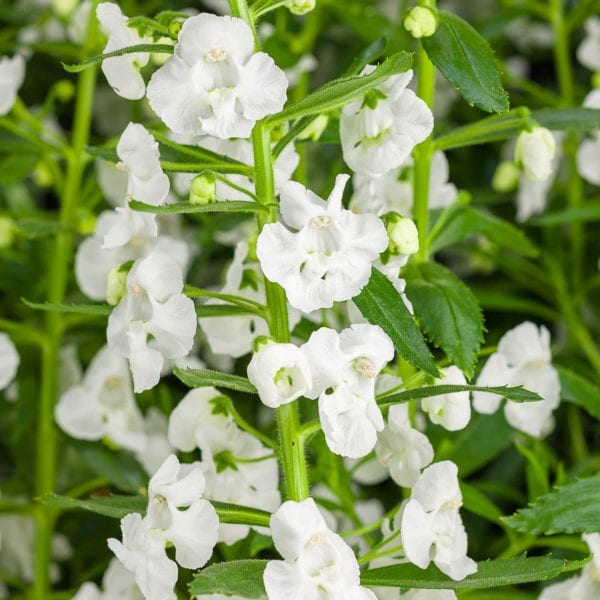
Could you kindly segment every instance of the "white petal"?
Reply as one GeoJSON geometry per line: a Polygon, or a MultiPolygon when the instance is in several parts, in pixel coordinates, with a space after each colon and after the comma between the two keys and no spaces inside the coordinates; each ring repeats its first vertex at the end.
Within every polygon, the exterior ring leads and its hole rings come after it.
{"type": "Polygon", "coordinates": [[[401,540],[404,551],[409,561],[423,569],[427,568],[430,562],[430,551],[431,547],[434,542],[434,536],[431,530],[431,517],[424,511],[422,506],[415,500],[409,500],[405,505],[402,512],[401,533],[401,540]]]}
{"type": "Polygon", "coordinates": [[[460,506],[462,502],[462,495],[459,488],[457,475],[458,471],[457,466],[452,461],[442,461],[433,464],[426,468],[413,488],[410,499],[414,499],[428,512],[437,510],[442,506],[448,503],[454,506],[460,506]]]}
{"type": "Polygon", "coordinates": [[[577,164],[577,169],[581,176],[589,182],[595,185],[600,185],[600,169],[598,165],[600,164],[600,136],[596,135],[595,138],[584,140],[581,144],[577,152],[576,158],[577,164]]]}
{"type": "Polygon", "coordinates": [[[3,333],[0,333],[0,390],[6,388],[15,377],[20,361],[19,355],[13,343],[7,334],[3,333]]]}
{"type": "Polygon", "coordinates": [[[24,81],[25,73],[25,59],[18,54],[11,58],[5,56],[0,58],[0,116],[8,113],[11,109],[16,99],[18,91],[24,81]]]}
{"type": "Polygon", "coordinates": [[[180,267],[171,257],[159,250],[154,250],[153,252],[134,266],[130,272],[128,278],[128,288],[134,283],[145,290],[149,297],[159,302],[166,302],[172,295],[181,293],[183,286],[183,277],[180,267]]]}

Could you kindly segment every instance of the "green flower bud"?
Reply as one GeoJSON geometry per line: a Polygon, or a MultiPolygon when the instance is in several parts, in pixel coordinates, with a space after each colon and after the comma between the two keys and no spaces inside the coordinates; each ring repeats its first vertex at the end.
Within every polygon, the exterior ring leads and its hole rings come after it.
{"type": "Polygon", "coordinates": [[[390,240],[388,250],[393,255],[407,255],[414,254],[419,250],[418,231],[416,225],[410,218],[404,217],[395,212],[391,212],[386,214],[382,217],[390,240]]]}
{"type": "Polygon", "coordinates": [[[509,192],[513,190],[517,187],[520,175],[520,169],[513,161],[503,161],[498,166],[494,174],[491,184],[494,191],[501,192],[509,192]]]}
{"type": "Polygon", "coordinates": [[[68,102],[74,97],[76,90],[75,85],[70,81],[65,79],[61,79],[54,85],[53,89],[55,97],[61,102],[64,103],[68,102]]]}
{"type": "Polygon", "coordinates": [[[208,172],[200,174],[193,179],[190,186],[189,200],[191,204],[198,205],[206,205],[215,202],[216,194],[216,179],[214,173],[208,172]]]}
{"type": "Polygon", "coordinates": [[[127,293],[127,277],[134,261],[129,261],[117,267],[114,267],[109,273],[107,281],[107,289],[106,293],[108,305],[116,306],[119,302],[127,293]]]}
{"type": "Polygon", "coordinates": [[[0,215],[0,248],[7,248],[11,246],[14,241],[16,228],[14,220],[8,216],[0,215]]]}
{"type": "Polygon", "coordinates": [[[316,0],[289,0],[286,5],[287,7],[293,14],[300,15],[306,14],[314,9],[316,4],[316,0]]]}
{"type": "Polygon", "coordinates": [[[309,139],[313,141],[318,141],[326,127],[329,121],[329,116],[322,114],[312,121],[298,136],[297,140],[305,140],[309,139]]]}
{"type": "Polygon", "coordinates": [[[39,162],[32,173],[33,180],[37,186],[45,188],[52,186],[53,178],[52,174],[44,162],[39,162]]]}
{"type": "Polygon", "coordinates": [[[53,0],[52,2],[53,8],[56,14],[60,16],[65,17],[69,16],[78,4],[78,0],[53,0]]]}
{"type": "Polygon", "coordinates": [[[174,40],[178,40],[179,33],[182,27],[182,22],[178,20],[174,20],[169,23],[168,30],[168,34],[170,38],[174,40]]]}
{"type": "Polygon", "coordinates": [[[438,20],[435,11],[426,7],[417,6],[411,9],[404,20],[404,28],[415,38],[429,37],[434,34],[437,28],[438,20]]]}
{"type": "Polygon", "coordinates": [[[597,72],[592,75],[591,82],[592,88],[596,89],[600,87],[600,72],[597,72]]]}
{"type": "Polygon", "coordinates": [[[96,218],[95,214],[88,210],[83,209],[78,212],[78,221],[76,226],[76,230],[78,234],[84,235],[88,235],[94,232],[96,223],[96,218]]]}

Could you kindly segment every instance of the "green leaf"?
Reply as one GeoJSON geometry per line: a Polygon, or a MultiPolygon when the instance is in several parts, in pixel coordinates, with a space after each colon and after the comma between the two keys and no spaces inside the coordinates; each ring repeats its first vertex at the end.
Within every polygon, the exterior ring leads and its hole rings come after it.
{"type": "Polygon", "coordinates": [[[555,130],[592,131],[600,129],[600,109],[594,108],[572,108],[564,109],[546,108],[533,111],[531,115],[533,119],[543,126],[549,129],[555,130]]]}
{"type": "Polygon", "coordinates": [[[236,595],[253,599],[266,595],[263,580],[263,574],[268,560],[239,560],[219,563],[210,566],[197,573],[190,584],[190,591],[192,595],[213,594],[236,595]]]}
{"type": "Polygon", "coordinates": [[[258,394],[255,386],[246,378],[239,376],[206,369],[181,369],[177,367],[173,367],[173,374],[185,384],[192,388],[207,387],[211,386],[228,389],[251,394],[258,394]]]}
{"type": "Polygon", "coordinates": [[[573,223],[578,222],[589,222],[600,221],[600,202],[590,202],[585,205],[580,207],[573,207],[554,212],[550,212],[541,216],[527,221],[527,225],[546,226],[553,226],[573,223]]]}
{"type": "Polygon", "coordinates": [[[493,560],[478,563],[478,571],[462,580],[456,581],[443,574],[433,564],[424,570],[412,564],[403,564],[384,567],[368,570],[361,574],[361,585],[427,589],[481,589],[546,580],[567,572],[575,571],[583,567],[589,561],[591,557],[581,560],[569,561],[550,557],[522,557],[493,560]]]}
{"type": "Polygon", "coordinates": [[[191,204],[188,202],[158,206],[149,205],[132,199],[129,203],[129,207],[133,210],[158,214],[187,214],[206,213],[221,212],[250,213],[267,212],[268,208],[256,202],[236,201],[222,201],[211,203],[205,205],[191,204]]]}
{"type": "Polygon", "coordinates": [[[592,416],[600,420],[600,388],[585,378],[570,370],[559,366],[558,371],[560,379],[561,389],[561,397],[565,400],[582,407],[592,416]]]}
{"type": "Polygon", "coordinates": [[[442,348],[451,362],[455,364],[470,378],[473,374],[478,351],[483,340],[483,317],[476,298],[468,287],[449,270],[437,263],[419,263],[405,266],[401,274],[406,278],[406,293],[413,305],[416,316],[422,329],[426,332],[433,343],[442,348]]]}
{"type": "Polygon", "coordinates": [[[508,95],[502,86],[500,73],[492,50],[487,42],[473,27],[456,15],[443,11],[439,11],[439,22],[435,33],[430,37],[422,38],[423,46],[432,62],[462,95],[469,105],[475,105],[485,111],[498,113],[508,111],[509,107],[508,95]]]}
{"type": "Polygon", "coordinates": [[[407,71],[410,67],[412,62],[412,55],[405,52],[399,52],[389,57],[370,74],[364,76],[354,75],[340,78],[326,84],[299,101],[288,106],[281,112],[266,119],[268,127],[274,127],[287,121],[307,116],[327,113],[363,96],[367,92],[385,82],[390,76],[407,71]]]}
{"type": "Polygon", "coordinates": [[[519,509],[513,516],[503,518],[504,522],[509,526],[521,532],[533,535],[545,534],[549,535],[559,533],[579,533],[600,531],[600,475],[587,478],[556,488],[551,492],[540,497],[526,508],[519,509]]]}
{"type": "Polygon", "coordinates": [[[535,257],[539,255],[539,250],[520,229],[508,222],[482,210],[474,207],[457,205],[445,223],[443,229],[431,240],[430,251],[434,253],[455,243],[464,240],[473,235],[481,234],[487,237],[490,241],[499,246],[513,250],[518,253],[528,257],[535,257]]]}
{"type": "Polygon", "coordinates": [[[30,152],[26,154],[15,154],[0,158],[0,185],[7,185],[21,181],[26,177],[32,173],[40,159],[39,155],[35,153],[30,152]]]}
{"type": "Polygon", "coordinates": [[[147,496],[139,495],[135,496],[117,495],[112,495],[96,498],[91,498],[83,500],[59,495],[52,493],[48,493],[36,499],[44,505],[66,510],[75,509],[80,509],[103,515],[109,517],[120,519],[130,513],[136,513],[145,514],[148,500],[147,496]]]}
{"type": "Polygon", "coordinates": [[[549,321],[558,321],[562,318],[556,311],[539,301],[524,297],[514,295],[504,289],[499,290],[488,287],[479,287],[472,290],[475,294],[481,306],[485,310],[489,310],[513,313],[520,313],[526,315],[530,318],[534,315],[549,321]]]}
{"type": "Polygon", "coordinates": [[[416,399],[428,398],[434,396],[466,391],[471,391],[484,392],[501,395],[504,398],[516,402],[525,402],[540,401],[543,399],[537,393],[527,390],[521,386],[511,387],[504,386],[490,387],[471,385],[466,385],[444,384],[445,385],[428,386],[412,389],[379,398],[379,405],[389,405],[416,399]]]}
{"type": "Polygon", "coordinates": [[[502,525],[501,516],[503,514],[499,508],[480,491],[472,485],[461,482],[460,487],[463,499],[463,505],[464,509],[485,519],[498,525],[502,525]]]}
{"type": "Polygon", "coordinates": [[[133,53],[165,53],[172,54],[175,46],[166,44],[137,44],[111,52],[95,56],[79,64],[67,65],[62,63],[63,68],[70,73],[78,73],[86,69],[107,59],[133,53]]]}
{"type": "Polygon", "coordinates": [[[61,232],[69,231],[68,227],[56,220],[29,218],[21,218],[16,221],[16,226],[19,232],[30,239],[54,235],[61,232]]]}
{"type": "Polygon", "coordinates": [[[271,514],[263,510],[250,507],[214,501],[211,501],[219,517],[220,522],[231,524],[239,524],[262,527],[270,527],[270,522],[271,514]]]}
{"type": "Polygon", "coordinates": [[[380,326],[391,339],[400,356],[416,367],[435,377],[440,376],[424,338],[406,307],[400,295],[391,282],[381,273],[373,267],[370,279],[359,295],[352,299],[364,317],[371,323],[380,326]]]}
{"type": "Polygon", "coordinates": [[[107,304],[73,304],[53,303],[47,302],[41,303],[31,302],[24,298],[22,298],[23,303],[29,307],[36,310],[76,314],[99,316],[109,316],[114,307],[107,304]]]}

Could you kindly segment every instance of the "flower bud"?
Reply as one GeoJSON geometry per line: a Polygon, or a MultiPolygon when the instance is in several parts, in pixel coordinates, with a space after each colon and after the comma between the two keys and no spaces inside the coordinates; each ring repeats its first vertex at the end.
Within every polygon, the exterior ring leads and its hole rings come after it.
{"type": "Polygon", "coordinates": [[[304,140],[309,139],[312,141],[318,141],[326,127],[329,121],[329,117],[322,114],[312,121],[298,136],[297,140],[304,140]]]}
{"type": "Polygon", "coordinates": [[[515,189],[518,184],[520,173],[518,166],[513,161],[503,161],[498,166],[494,174],[491,184],[494,191],[501,192],[509,192],[515,189]]]}
{"type": "Polygon", "coordinates": [[[383,216],[383,218],[389,238],[389,245],[388,249],[391,255],[408,255],[416,253],[419,248],[418,235],[418,231],[414,222],[409,218],[403,217],[397,213],[391,212],[383,216]]]}
{"type": "Polygon", "coordinates": [[[522,131],[518,137],[515,152],[515,162],[523,168],[525,176],[532,181],[542,181],[547,179],[552,172],[552,162],[555,152],[555,141],[553,135],[548,129],[538,126],[529,131],[522,131]]]}
{"type": "Polygon", "coordinates": [[[15,223],[13,219],[7,216],[0,215],[0,248],[7,248],[11,246],[14,240],[15,234],[15,223]]]}
{"type": "Polygon", "coordinates": [[[293,14],[300,15],[306,14],[314,9],[316,4],[316,0],[289,0],[286,5],[287,7],[293,14]]]}
{"type": "Polygon", "coordinates": [[[77,233],[84,235],[89,235],[93,233],[95,229],[96,223],[96,217],[94,213],[86,209],[82,209],[78,214],[78,218],[76,228],[77,233]]]}
{"type": "Polygon", "coordinates": [[[116,306],[127,293],[127,277],[134,261],[129,261],[117,267],[114,267],[108,274],[106,295],[108,304],[116,306]]]}
{"type": "Polygon", "coordinates": [[[45,188],[52,186],[53,178],[52,174],[47,166],[44,162],[39,162],[33,170],[32,175],[33,180],[37,186],[45,188]]]}
{"type": "Polygon", "coordinates": [[[69,16],[78,4],[78,0],[53,0],[52,4],[54,10],[57,15],[64,17],[69,16]]]}
{"type": "Polygon", "coordinates": [[[593,89],[597,89],[600,88],[600,72],[597,72],[592,75],[591,81],[591,85],[593,89]]]}
{"type": "Polygon", "coordinates": [[[411,9],[408,13],[404,21],[404,28],[415,38],[429,37],[434,34],[437,28],[437,16],[433,9],[425,7],[418,6],[411,9]]]}
{"type": "Polygon", "coordinates": [[[76,90],[75,85],[70,81],[65,79],[61,79],[54,85],[53,89],[55,97],[61,102],[64,103],[68,102],[74,97],[76,90]]]}
{"type": "Polygon", "coordinates": [[[170,38],[174,40],[178,40],[179,33],[182,27],[182,22],[178,20],[174,20],[169,23],[168,28],[168,34],[170,38]]]}
{"type": "Polygon", "coordinates": [[[206,205],[215,202],[216,194],[216,179],[214,173],[208,172],[200,174],[193,179],[190,186],[189,200],[191,204],[198,205],[206,205]]]}

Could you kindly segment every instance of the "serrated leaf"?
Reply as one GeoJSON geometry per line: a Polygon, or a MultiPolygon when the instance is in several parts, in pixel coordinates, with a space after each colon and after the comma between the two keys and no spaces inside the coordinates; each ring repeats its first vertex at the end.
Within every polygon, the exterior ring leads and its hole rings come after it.
{"type": "Polygon", "coordinates": [[[389,336],[400,356],[416,367],[435,377],[440,376],[431,354],[423,337],[412,316],[406,307],[400,295],[391,282],[381,273],[373,267],[370,279],[359,295],[352,299],[364,317],[372,324],[379,325],[389,336]]]}
{"type": "Polygon", "coordinates": [[[558,370],[561,387],[561,397],[566,400],[584,408],[589,414],[597,419],[600,419],[600,388],[588,380],[574,372],[565,368],[559,367],[558,370]]]}
{"type": "Polygon", "coordinates": [[[533,535],[544,534],[549,535],[559,533],[579,533],[600,531],[600,475],[587,478],[556,488],[551,492],[540,497],[526,508],[519,509],[514,515],[502,519],[509,526],[519,531],[533,535]]]}
{"type": "Polygon", "coordinates": [[[412,62],[412,55],[405,52],[399,52],[389,57],[369,74],[364,76],[355,75],[344,77],[331,81],[302,99],[286,107],[280,112],[266,119],[267,126],[273,127],[291,120],[306,116],[327,113],[363,96],[367,92],[385,82],[390,76],[407,71],[410,67],[412,62]]]}
{"type": "Polygon", "coordinates": [[[437,263],[422,263],[405,266],[401,274],[406,278],[406,293],[413,305],[415,314],[422,328],[434,344],[442,348],[450,361],[455,364],[469,377],[473,376],[475,362],[483,337],[483,317],[477,299],[468,287],[449,270],[437,263]]]}
{"type": "Polygon", "coordinates": [[[462,580],[456,581],[443,574],[433,564],[424,570],[412,564],[403,564],[371,569],[361,573],[361,585],[427,589],[483,589],[546,580],[567,572],[575,571],[583,567],[589,561],[591,557],[581,560],[570,561],[549,557],[522,557],[493,560],[478,563],[478,571],[462,580]]]}
{"type": "Polygon", "coordinates": [[[263,580],[263,574],[268,560],[237,560],[214,564],[198,572],[190,584],[190,591],[192,595],[213,594],[236,595],[253,599],[266,595],[263,580]]]}
{"type": "Polygon", "coordinates": [[[238,213],[250,213],[265,212],[269,210],[265,206],[255,202],[235,201],[222,201],[211,203],[204,205],[192,204],[188,202],[158,206],[149,205],[135,200],[131,200],[128,205],[132,210],[158,214],[191,214],[221,212],[238,213]]]}
{"type": "Polygon", "coordinates": [[[457,206],[447,220],[442,230],[431,240],[430,251],[434,253],[457,242],[462,241],[475,234],[481,234],[499,246],[513,250],[518,253],[528,257],[535,257],[539,255],[539,249],[521,230],[510,223],[480,209],[468,206],[457,206]]]}
{"type": "Polygon", "coordinates": [[[541,125],[549,129],[554,130],[591,131],[600,129],[600,109],[582,107],[580,108],[566,108],[562,109],[548,108],[540,109],[532,112],[532,118],[541,125]]]}
{"type": "Polygon", "coordinates": [[[53,493],[48,493],[36,499],[44,505],[66,510],[81,509],[105,516],[120,519],[130,513],[136,513],[145,514],[148,501],[147,496],[139,495],[134,496],[118,495],[111,495],[103,497],[85,499],[85,500],[58,495],[53,493]]]}
{"type": "Polygon", "coordinates": [[[73,304],[53,303],[47,302],[41,303],[31,302],[24,298],[22,298],[23,303],[34,310],[51,311],[65,313],[100,316],[109,316],[114,307],[107,304],[73,304]]]}
{"type": "Polygon", "coordinates": [[[206,369],[182,369],[177,367],[173,367],[173,374],[185,384],[192,388],[207,387],[211,386],[228,389],[251,394],[258,394],[255,386],[246,378],[239,376],[206,369]]]}
{"type": "Polygon", "coordinates": [[[439,21],[435,34],[422,39],[423,46],[432,62],[462,95],[469,105],[475,105],[485,111],[498,113],[508,111],[509,107],[508,95],[501,84],[501,75],[496,63],[493,51],[487,42],[472,26],[456,15],[443,11],[438,11],[439,21]]]}

